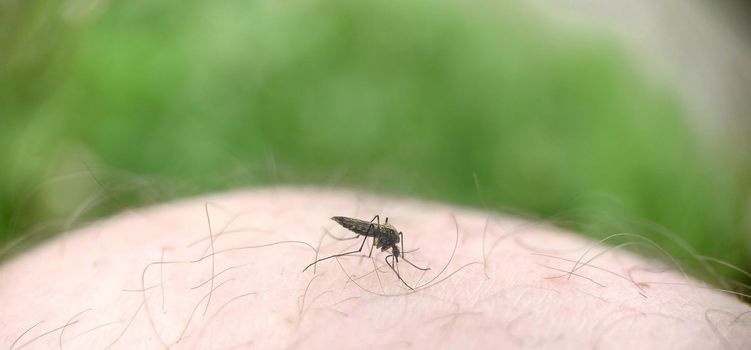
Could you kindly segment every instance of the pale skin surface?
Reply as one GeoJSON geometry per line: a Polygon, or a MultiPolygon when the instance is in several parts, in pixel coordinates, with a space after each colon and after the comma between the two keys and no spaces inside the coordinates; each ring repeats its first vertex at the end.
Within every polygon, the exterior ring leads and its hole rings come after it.
{"type": "Polygon", "coordinates": [[[539,221],[532,222],[444,205],[345,192],[292,188],[276,188],[223,194],[133,211],[62,236],[0,266],[0,347],[16,349],[158,349],[301,348],[310,349],[493,348],[540,348],[563,349],[602,348],[751,349],[751,308],[729,294],[710,289],[669,265],[646,260],[616,249],[589,260],[608,248],[594,245],[569,279],[566,274],[576,262],[593,243],[539,221]],[[320,257],[357,249],[362,240],[337,241],[323,232],[343,238],[355,236],[328,218],[338,215],[370,220],[376,213],[403,232],[406,257],[417,265],[432,268],[425,274],[402,261],[399,265],[402,278],[416,290],[412,291],[399,281],[383,260],[388,253],[373,251],[373,260],[367,258],[371,241],[355,256],[326,260],[302,273],[304,267],[315,260],[321,238],[320,257]],[[208,230],[206,206],[211,220],[212,232],[208,230]],[[375,263],[382,272],[373,273],[375,263]]]}

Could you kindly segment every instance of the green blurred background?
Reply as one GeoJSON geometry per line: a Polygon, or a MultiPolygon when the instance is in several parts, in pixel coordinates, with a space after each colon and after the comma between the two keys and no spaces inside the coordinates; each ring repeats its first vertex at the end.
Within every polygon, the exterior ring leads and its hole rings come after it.
{"type": "MultiPolygon", "coordinates": [[[[0,240],[7,248],[6,257],[43,238],[124,209],[215,190],[283,183],[349,187],[414,196],[534,215],[597,237],[625,231],[642,234],[667,247],[680,261],[712,278],[713,271],[742,283],[749,278],[721,266],[703,267],[696,254],[718,257],[750,270],[748,201],[751,177],[745,149],[706,147],[671,86],[653,79],[613,37],[563,26],[522,5],[410,0],[369,2],[299,0],[287,1],[30,1],[3,0],[0,17],[0,240]],[[695,253],[673,242],[671,235],[687,241],[695,253]]],[[[722,277],[713,276],[718,284],[730,284],[722,277]]]]}

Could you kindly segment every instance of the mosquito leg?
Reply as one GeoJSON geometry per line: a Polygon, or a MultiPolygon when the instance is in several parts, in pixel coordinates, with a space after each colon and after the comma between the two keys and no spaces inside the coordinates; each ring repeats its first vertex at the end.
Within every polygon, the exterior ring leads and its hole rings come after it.
{"type": "Polygon", "coordinates": [[[405,254],[404,245],[403,247],[404,243],[403,234],[402,232],[399,232],[399,238],[401,246],[401,254],[403,258],[405,254]]]}
{"type": "MultiPolygon", "coordinates": [[[[379,227],[380,227],[380,219],[379,215],[375,215],[373,219],[370,222],[372,225],[373,221],[376,221],[379,227]]],[[[388,218],[387,217],[386,222],[388,222],[388,218]]]]}
{"type": "Polygon", "coordinates": [[[370,222],[366,236],[367,235],[371,235],[376,236],[373,234],[381,228],[380,219],[379,215],[375,215],[373,219],[370,222]],[[375,225],[374,226],[373,221],[377,221],[375,225]]]}
{"type": "Polygon", "coordinates": [[[393,255],[388,255],[385,259],[385,260],[387,264],[392,270],[396,275],[401,282],[411,290],[415,291],[414,290],[411,286],[404,281],[395,267],[394,268],[395,256],[393,255]],[[387,258],[392,257],[392,263],[389,262],[387,258]]]}
{"type": "Polygon", "coordinates": [[[372,223],[373,220],[379,220],[379,218],[377,214],[372,221],[366,233],[366,236],[372,236],[373,238],[372,244],[369,253],[368,258],[372,257],[372,255],[373,247],[376,246],[377,239],[375,231],[376,230],[373,224],[372,223]]]}
{"type": "Polygon", "coordinates": [[[419,270],[426,271],[431,269],[429,268],[422,268],[417,266],[413,263],[407,259],[406,259],[404,247],[403,248],[404,241],[402,232],[399,232],[400,241],[402,250],[401,251],[402,259],[407,262],[414,267],[419,270]]]}
{"type": "Polygon", "coordinates": [[[392,258],[392,262],[393,262],[397,272],[400,276],[399,264],[398,263],[398,259],[395,254],[395,256],[392,258]]]}
{"type": "Polygon", "coordinates": [[[407,259],[403,256],[402,255],[402,260],[406,261],[408,263],[415,268],[419,270],[426,271],[430,270],[430,268],[429,267],[423,268],[417,266],[413,263],[407,259]]]}
{"type": "Polygon", "coordinates": [[[368,257],[370,258],[372,256],[373,248],[375,247],[376,243],[375,237],[374,236],[373,243],[371,246],[370,251],[368,257]]]}
{"type": "Polygon", "coordinates": [[[316,264],[321,261],[336,257],[344,256],[347,255],[361,252],[368,237],[366,235],[359,249],[354,251],[338,254],[333,255],[323,258],[319,259],[308,265],[303,269],[303,273],[304,272],[310,267],[316,264]]]}

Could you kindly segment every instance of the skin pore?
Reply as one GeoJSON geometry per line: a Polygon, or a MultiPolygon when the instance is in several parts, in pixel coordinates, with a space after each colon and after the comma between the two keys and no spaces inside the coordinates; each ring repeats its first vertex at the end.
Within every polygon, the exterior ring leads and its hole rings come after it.
{"type": "Polygon", "coordinates": [[[644,259],[621,249],[613,249],[546,224],[440,204],[348,192],[305,188],[273,188],[235,192],[167,204],[129,212],[61,236],[0,266],[0,345],[12,349],[161,349],[263,349],[296,348],[312,349],[489,348],[578,348],[639,349],[662,348],[751,348],[751,308],[734,296],[686,276],[676,265],[644,259]],[[363,240],[353,234],[328,218],[344,215],[369,221],[377,213],[404,234],[404,254],[414,264],[431,268],[425,273],[400,260],[398,273],[415,291],[408,289],[383,261],[388,252],[375,251],[369,259],[370,238],[360,254],[322,261],[303,273],[302,269],[318,258],[357,249],[363,240]]]}

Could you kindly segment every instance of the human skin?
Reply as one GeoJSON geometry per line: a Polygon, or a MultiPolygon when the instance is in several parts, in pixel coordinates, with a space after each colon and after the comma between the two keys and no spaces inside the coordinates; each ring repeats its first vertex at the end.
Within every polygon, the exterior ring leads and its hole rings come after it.
{"type": "Polygon", "coordinates": [[[711,288],[684,275],[673,265],[645,259],[624,251],[603,246],[540,221],[531,221],[448,205],[351,192],[304,188],[272,188],[226,193],[127,212],[112,218],[63,235],[0,266],[0,346],[15,349],[161,349],[299,348],[312,349],[490,348],[495,349],[534,348],[569,349],[593,348],[626,349],[670,348],[674,349],[751,348],[751,308],[732,295],[711,288]],[[398,265],[403,284],[383,260],[387,253],[374,250],[369,260],[370,239],[361,253],[323,261],[302,272],[315,258],[320,243],[319,257],[358,249],[362,239],[336,240],[355,236],[328,218],[335,216],[347,216],[370,220],[376,214],[403,232],[405,255],[414,264],[431,268],[425,274],[401,260],[398,265]]]}

